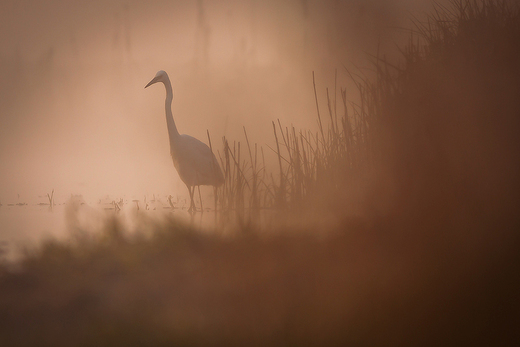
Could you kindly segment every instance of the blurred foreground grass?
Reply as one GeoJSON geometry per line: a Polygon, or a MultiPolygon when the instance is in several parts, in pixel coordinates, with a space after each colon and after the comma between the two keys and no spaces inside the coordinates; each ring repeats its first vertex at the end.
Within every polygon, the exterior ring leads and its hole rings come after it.
{"type": "MultiPolygon", "coordinates": [[[[0,271],[0,346],[217,345],[343,345],[362,346],[515,345],[520,317],[520,249],[520,20],[519,6],[514,1],[454,1],[449,8],[438,7],[427,23],[416,26],[421,44],[412,39],[403,50],[404,62],[400,67],[378,58],[376,81],[358,81],[362,103],[338,122],[332,110],[329,130],[321,125],[318,135],[274,128],[287,153],[282,165],[282,149],[277,148],[281,178],[261,187],[267,176],[256,160],[257,148],[250,152],[252,171],[250,206],[266,201],[300,219],[299,225],[256,229],[252,223],[243,223],[234,235],[198,231],[173,219],[146,223],[145,232],[127,235],[119,218],[107,218],[101,234],[78,233],[70,242],[50,242],[26,256],[17,267],[3,266],[0,271]],[[331,216],[338,221],[325,228],[305,219],[314,208],[316,216],[331,216]],[[262,199],[257,186],[265,190],[269,199],[262,199]]],[[[228,151],[237,168],[227,170],[228,205],[243,208],[242,194],[246,179],[241,161],[228,151]]]]}
{"type": "Polygon", "coordinates": [[[424,237],[425,227],[386,220],[368,225],[360,221],[345,222],[341,229],[326,237],[316,237],[313,230],[285,230],[278,235],[264,236],[254,232],[230,238],[204,234],[171,220],[157,225],[155,233],[148,237],[122,237],[117,220],[108,220],[104,235],[95,240],[70,243],[48,243],[37,253],[26,257],[18,271],[3,271],[0,277],[0,342],[2,346],[225,345],[360,345],[374,346],[421,345],[495,345],[509,341],[518,324],[517,273],[518,255],[515,245],[499,242],[461,247],[462,243],[438,237],[434,239],[424,237]]]}

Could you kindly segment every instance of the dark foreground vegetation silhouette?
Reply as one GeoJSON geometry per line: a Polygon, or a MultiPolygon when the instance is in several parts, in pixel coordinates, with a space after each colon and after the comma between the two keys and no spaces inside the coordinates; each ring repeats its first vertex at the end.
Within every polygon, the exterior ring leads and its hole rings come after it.
{"type": "MultiPolygon", "coordinates": [[[[28,254],[15,270],[3,266],[0,276],[0,346],[140,345],[340,345],[365,346],[514,345],[520,314],[519,288],[520,170],[520,12],[517,3],[502,1],[455,1],[450,8],[439,7],[426,24],[419,24],[403,52],[404,60],[398,67],[380,59],[376,61],[377,78],[357,82],[362,101],[338,120],[333,106],[328,129],[320,115],[318,134],[302,133],[275,125],[281,176],[269,184],[271,204],[307,216],[309,210],[327,211],[339,221],[326,234],[311,227],[285,227],[281,230],[256,230],[244,227],[234,237],[198,231],[170,219],[160,223],[145,222],[143,234],[127,236],[117,219],[108,219],[101,235],[80,234],[68,244],[51,242],[34,254],[28,254]]],[[[253,186],[240,166],[229,166],[224,188],[253,186]],[[228,174],[233,171],[242,181],[233,183],[228,174]]],[[[226,152],[230,163],[242,161],[226,152]]],[[[251,150],[251,164],[258,152],[251,150]]],[[[264,175],[259,165],[257,178],[264,175]]],[[[341,92],[346,107],[346,94],[341,92]]]]}

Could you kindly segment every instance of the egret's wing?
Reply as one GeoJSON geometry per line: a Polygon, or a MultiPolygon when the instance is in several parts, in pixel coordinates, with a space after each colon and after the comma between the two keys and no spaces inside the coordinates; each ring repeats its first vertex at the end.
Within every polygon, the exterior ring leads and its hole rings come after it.
{"type": "Polygon", "coordinates": [[[183,181],[190,185],[220,185],[224,180],[220,167],[215,156],[207,145],[192,136],[186,135],[181,136],[174,154],[172,150],[172,158],[179,163],[175,164],[183,181]]]}

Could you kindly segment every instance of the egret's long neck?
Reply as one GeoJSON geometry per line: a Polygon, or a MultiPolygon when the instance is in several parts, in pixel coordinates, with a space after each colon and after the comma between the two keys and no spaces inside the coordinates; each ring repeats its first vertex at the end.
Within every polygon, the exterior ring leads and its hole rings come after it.
{"type": "Polygon", "coordinates": [[[176,126],[173,118],[171,106],[173,98],[173,93],[171,83],[168,78],[164,83],[166,89],[166,93],[165,106],[167,126],[170,140],[171,141],[179,136],[179,133],[176,126]]]}

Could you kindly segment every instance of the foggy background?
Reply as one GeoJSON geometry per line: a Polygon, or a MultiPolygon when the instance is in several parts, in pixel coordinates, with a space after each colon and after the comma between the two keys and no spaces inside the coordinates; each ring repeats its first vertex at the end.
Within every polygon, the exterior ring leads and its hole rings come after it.
{"type": "Polygon", "coordinates": [[[316,125],[316,112],[312,82],[312,70],[316,75],[317,88],[322,108],[326,111],[325,88],[334,89],[334,69],[338,69],[338,87],[347,87],[348,98],[354,99],[356,92],[348,80],[344,67],[368,73],[368,54],[375,54],[378,50],[391,56],[396,54],[395,47],[410,34],[398,27],[411,28],[411,15],[420,16],[433,6],[428,0],[336,0],[150,1],[4,1],[0,3],[0,203],[32,202],[55,188],[58,204],[72,194],[83,194],[87,200],[94,201],[106,195],[132,197],[155,193],[160,194],[187,195],[187,190],[175,171],[170,157],[164,110],[165,91],[162,84],[143,89],[159,69],[167,71],[174,87],[173,114],[179,131],[193,136],[207,143],[206,129],[211,133],[214,149],[221,148],[221,136],[243,141],[243,125],[247,130],[251,141],[262,145],[274,143],[271,121],[278,119],[285,125],[314,129],[316,125]]]}

